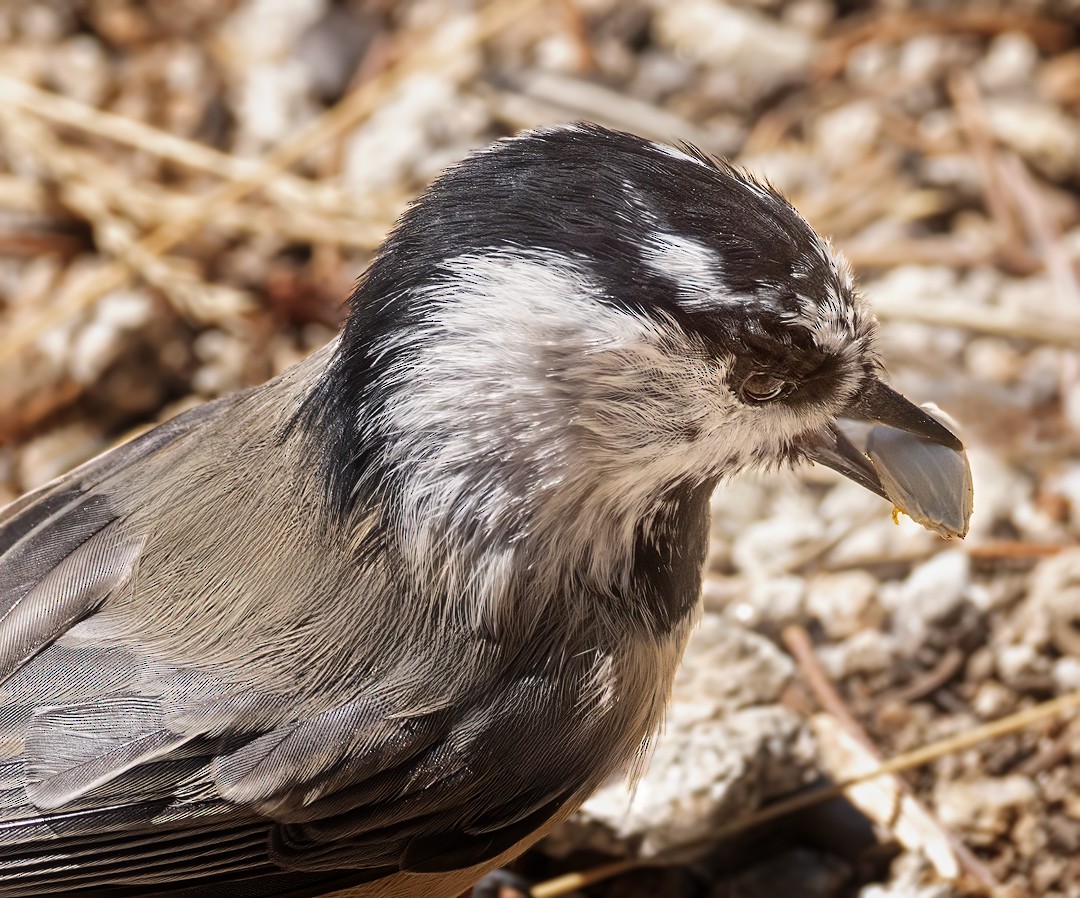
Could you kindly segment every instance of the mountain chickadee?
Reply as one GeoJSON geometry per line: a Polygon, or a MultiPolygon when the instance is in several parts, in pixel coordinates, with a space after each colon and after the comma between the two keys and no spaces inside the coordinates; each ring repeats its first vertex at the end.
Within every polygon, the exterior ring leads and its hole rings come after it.
{"type": "Polygon", "coordinates": [[[947,479],[909,476],[962,446],[947,428],[879,382],[874,317],[855,291],[846,265],[775,191],[717,160],[587,124],[526,133],[475,154],[444,174],[403,217],[356,289],[342,335],[269,383],[193,409],[0,510],[0,896],[79,895],[255,898],[317,894],[348,886],[365,898],[453,898],[489,869],[521,852],[608,778],[639,760],[663,715],[674,673],[696,618],[711,491],[722,478],[810,459],[824,462],[885,496],[878,468],[837,429],[838,416],[881,422],[901,434],[875,462],[901,469],[911,502],[929,501],[947,479]]]}

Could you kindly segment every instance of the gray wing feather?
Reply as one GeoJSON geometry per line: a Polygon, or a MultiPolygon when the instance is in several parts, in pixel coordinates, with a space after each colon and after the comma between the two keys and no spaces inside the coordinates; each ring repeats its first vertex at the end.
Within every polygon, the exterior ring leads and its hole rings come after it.
{"type": "Polygon", "coordinates": [[[0,622],[0,680],[10,675],[24,662],[98,608],[109,596],[122,587],[133,574],[146,541],[144,536],[126,534],[115,522],[97,532],[59,562],[11,606],[0,622]]]}
{"type": "Polygon", "coordinates": [[[148,456],[226,409],[237,397],[229,396],[197,407],[91,459],[82,465],[12,502],[0,509],[0,559],[18,541],[42,527],[48,519],[61,516],[70,505],[112,476],[139,460],[148,456]]]}
{"type": "Polygon", "coordinates": [[[40,809],[59,809],[139,766],[175,753],[196,736],[173,733],[160,727],[163,714],[159,700],[151,697],[126,696],[121,698],[108,697],[83,704],[44,709],[33,717],[26,738],[26,756],[31,759],[26,775],[27,797],[40,809]]]}
{"type": "MultiPolygon", "coordinates": [[[[475,863],[525,834],[520,828],[567,798],[566,766],[591,767],[582,759],[607,741],[588,728],[567,729],[565,710],[579,707],[591,670],[565,670],[548,680],[488,671],[498,682],[440,683],[445,700],[432,700],[423,685],[423,654],[399,659],[384,654],[381,670],[404,669],[408,688],[373,676],[336,680],[326,693],[296,691],[290,671],[331,657],[303,637],[288,641],[286,664],[272,654],[246,662],[230,649],[229,627],[248,623],[232,606],[215,606],[231,623],[218,630],[177,617],[178,635],[149,644],[115,608],[117,597],[135,597],[135,620],[154,620],[158,608],[173,601],[171,572],[188,556],[199,569],[195,582],[215,584],[243,567],[214,556],[217,531],[209,520],[181,562],[147,546],[158,519],[132,507],[130,483],[146,483],[145,465],[171,464],[172,442],[202,426],[248,435],[228,418],[242,400],[234,397],[195,410],[89,463],[0,512],[0,896],[46,894],[111,885],[146,886],[146,894],[184,877],[401,866],[475,863]],[[513,763],[476,766],[475,757],[503,758],[508,745],[524,747],[513,763]],[[581,688],[561,695],[557,681],[581,688]],[[205,649],[200,662],[183,655],[205,649]],[[422,709],[411,697],[429,696],[422,709]]],[[[319,601],[340,602],[321,611],[313,598],[310,612],[328,637],[358,598],[325,591],[319,601]]],[[[220,501],[261,501],[250,483],[217,482],[220,501]]],[[[281,574],[275,589],[307,581],[290,570],[249,567],[248,577],[281,574]]],[[[193,502],[182,476],[165,483],[161,501],[193,502]]],[[[184,595],[186,614],[202,613],[198,595],[184,595]]],[[[214,475],[203,468],[195,472],[204,490],[214,475]]],[[[207,520],[181,513],[173,526],[207,520]]],[[[379,634],[357,645],[379,645],[379,634]]],[[[468,665],[469,678],[484,668],[468,665]]]]}

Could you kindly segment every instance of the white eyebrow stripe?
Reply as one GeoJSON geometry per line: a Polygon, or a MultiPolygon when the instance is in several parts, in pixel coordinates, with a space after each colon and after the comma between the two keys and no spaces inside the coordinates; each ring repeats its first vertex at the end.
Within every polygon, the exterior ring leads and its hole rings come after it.
{"type": "Polygon", "coordinates": [[[716,297],[723,291],[719,278],[720,258],[715,251],[694,238],[660,231],[653,231],[648,235],[642,250],[642,258],[645,264],[656,273],[674,282],[684,299],[716,297]]]}

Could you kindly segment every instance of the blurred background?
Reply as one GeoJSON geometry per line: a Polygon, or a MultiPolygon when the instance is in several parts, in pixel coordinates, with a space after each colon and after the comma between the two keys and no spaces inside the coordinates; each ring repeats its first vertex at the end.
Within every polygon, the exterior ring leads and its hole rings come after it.
{"type": "Polygon", "coordinates": [[[802,0],[460,0],[8,0],[0,3],[0,505],[139,430],[222,393],[262,381],[333,337],[344,300],[398,213],[441,169],[474,148],[522,128],[585,119],[663,140],[686,140],[765,176],[849,257],[883,324],[880,349],[895,386],[915,401],[934,400],[959,422],[975,474],[975,518],[966,542],[947,542],[902,519],[895,525],[884,502],[822,469],[725,485],[717,494],[703,621],[680,676],[670,721],[631,805],[625,786],[612,786],[522,863],[536,880],[619,857],[659,858],[669,864],[589,886],[573,895],[746,898],[990,895],[1080,896],[1080,725],[1064,713],[955,749],[927,765],[752,828],[755,813],[819,783],[843,781],[894,756],[1080,691],[1080,152],[1080,1],[802,0]]]}

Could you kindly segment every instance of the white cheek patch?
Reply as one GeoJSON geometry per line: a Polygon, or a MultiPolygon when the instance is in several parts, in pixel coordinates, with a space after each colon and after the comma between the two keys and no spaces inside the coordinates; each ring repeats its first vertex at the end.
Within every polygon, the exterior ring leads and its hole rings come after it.
{"type": "MultiPolygon", "coordinates": [[[[387,463],[411,475],[403,491],[402,525],[415,565],[444,554],[437,549],[453,531],[495,535],[511,552],[522,527],[545,546],[569,539],[552,557],[589,562],[601,582],[630,558],[638,521],[655,510],[656,492],[694,472],[706,476],[722,454],[715,445],[733,399],[722,385],[723,370],[671,322],[662,322],[612,306],[586,268],[565,253],[520,249],[462,255],[443,264],[444,276],[416,300],[425,311],[423,321],[398,338],[410,342],[384,386],[396,395],[379,424],[389,431],[387,463]],[[580,526],[564,527],[572,516],[580,526]]],[[[514,566],[486,563],[481,567],[456,564],[442,573],[462,594],[504,595],[514,566]]]]}
{"type": "Polygon", "coordinates": [[[656,231],[647,235],[642,251],[643,262],[653,271],[674,283],[683,300],[715,301],[722,292],[722,287],[719,279],[720,259],[717,253],[699,241],[685,236],[656,231]]]}
{"type": "Polygon", "coordinates": [[[504,372],[508,376],[542,377],[534,362],[543,347],[559,348],[566,355],[638,342],[648,329],[645,321],[604,303],[603,292],[581,265],[565,254],[549,250],[517,250],[460,256],[443,263],[448,276],[429,291],[435,310],[428,325],[440,334],[428,351],[442,354],[442,362],[466,377],[480,373],[504,372]]]}

